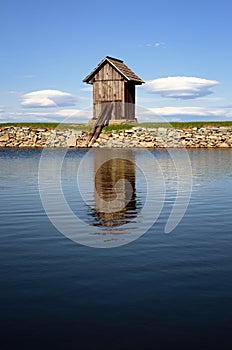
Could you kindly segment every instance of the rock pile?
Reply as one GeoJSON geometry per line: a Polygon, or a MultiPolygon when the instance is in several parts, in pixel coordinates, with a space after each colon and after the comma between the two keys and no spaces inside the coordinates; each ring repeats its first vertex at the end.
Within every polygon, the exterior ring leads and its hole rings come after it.
{"type": "Polygon", "coordinates": [[[17,127],[12,126],[8,127],[4,127],[3,129],[0,129],[0,147],[31,148],[38,147],[36,148],[51,147],[76,147],[81,146],[86,137],[86,132],[81,131],[56,129],[52,130],[44,129],[34,129],[27,127],[17,127]]]}
{"type": "Polygon", "coordinates": [[[135,127],[129,130],[121,131],[118,133],[113,131],[110,134],[102,133],[93,146],[94,147],[135,147],[158,148],[171,148],[176,147],[199,148],[228,147],[232,147],[232,129],[230,128],[219,127],[209,128],[196,128],[181,130],[183,129],[161,128],[148,129],[137,127],[135,127]]]}
{"type": "MultiPolygon", "coordinates": [[[[198,148],[232,147],[232,128],[218,127],[193,128],[189,129],[155,128],[153,129],[149,128],[134,127],[131,129],[118,131],[102,132],[100,136],[93,145],[92,147],[127,148],[171,148],[175,147],[198,148]]],[[[18,127],[11,126],[0,129],[0,147],[19,147],[32,148],[37,147],[41,148],[46,147],[69,147],[80,148],[87,147],[88,132],[84,131],[53,129],[55,130],[41,129],[35,129],[27,127],[18,127]]]]}

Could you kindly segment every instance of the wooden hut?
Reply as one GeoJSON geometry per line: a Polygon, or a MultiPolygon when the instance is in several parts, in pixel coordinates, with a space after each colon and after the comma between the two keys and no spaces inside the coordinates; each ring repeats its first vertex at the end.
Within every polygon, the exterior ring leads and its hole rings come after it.
{"type": "Polygon", "coordinates": [[[107,56],[98,65],[98,66],[82,81],[93,85],[93,122],[98,120],[103,113],[107,110],[110,115],[108,119],[110,123],[135,122],[136,121],[135,114],[135,85],[140,85],[145,82],[137,76],[134,72],[127,67],[123,61],[118,59],[107,56]]]}

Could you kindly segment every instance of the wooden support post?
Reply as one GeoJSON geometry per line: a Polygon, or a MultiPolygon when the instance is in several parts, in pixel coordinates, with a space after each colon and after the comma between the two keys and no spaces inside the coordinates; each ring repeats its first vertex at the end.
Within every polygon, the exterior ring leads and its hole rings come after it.
{"type": "Polygon", "coordinates": [[[109,121],[110,120],[113,107],[112,103],[110,103],[105,105],[101,113],[95,122],[89,136],[87,143],[87,147],[92,147],[92,146],[99,136],[104,126],[108,125],[109,121]]]}

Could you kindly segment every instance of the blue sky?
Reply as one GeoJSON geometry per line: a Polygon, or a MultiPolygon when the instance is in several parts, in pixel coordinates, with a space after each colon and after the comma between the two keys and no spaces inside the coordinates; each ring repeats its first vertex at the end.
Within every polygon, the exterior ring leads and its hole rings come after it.
{"type": "Polygon", "coordinates": [[[67,116],[73,116],[78,123],[88,120],[92,103],[91,85],[82,84],[82,79],[107,55],[120,58],[148,84],[137,88],[137,104],[144,109],[144,113],[140,113],[139,120],[155,120],[156,116],[165,117],[168,121],[177,120],[232,120],[232,74],[231,70],[232,54],[231,36],[232,30],[232,2],[228,0],[204,0],[184,1],[180,0],[144,1],[121,0],[115,1],[42,0],[38,1],[29,0],[0,0],[0,41],[1,45],[0,64],[0,122],[15,121],[62,121],[67,116]]]}

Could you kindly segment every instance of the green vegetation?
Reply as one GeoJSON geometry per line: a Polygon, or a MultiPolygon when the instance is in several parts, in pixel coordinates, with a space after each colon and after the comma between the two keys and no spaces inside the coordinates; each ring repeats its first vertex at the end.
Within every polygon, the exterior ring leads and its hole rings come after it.
{"type": "MultiPolygon", "coordinates": [[[[102,129],[106,132],[114,130],[116,132],[121,130],[130,129],[134,127],[155,128],[164,127],[162,128],[172,127],[178,129],[184,129],[196,127],[198,128],[205,127],[212,127],[216,126],[227,127],[232,127],[232,121],[217,121],[213,122],[207,121],[201,121],[197,122],[184,122],[160,123],[154,122],[138,123],[130,124],[112,125],[106,126],[102,129]]],[[[52,123],[40,123],[24,122],[22,123],[0,123],[0,128],[9,126],[24,127],[29,127],[32,129],[64,129],[85,130],[91,130],[92,126],[87,124],[74,124],[52,123]]]]}
{"type": "Polygon", "coordinates": [[[120,124],[116,125],[109,125],[104,127],[103,130],[107,132],[109,131],[113,131],[114,129],[114,131],[127,130],[133,128],[134,126],[138,126],[140,124],[120,124]]]}
{"type": "Polygon", "coordinates": [[[65,129],[84,130],[90,130],[91,128],[91,126],[86,124],[77,124],[49,123],[40,123],[26,122],[22,122],[20,123],[0,123],[0,128],[12,126],[19,127],[29,127],[32,129],[65,129]]]}
{"type": "Polygon", "coordinates": [[[160,123],[142,123],[138,124],[139,126],[149,128],[166,127],[170,126],[177,129],[184,129],[196,127],[198,128],[205,127],[212,127],[216,126],[223,127],[232,127],[232,121],[198,121],[196,122],[180,122],[160,123]]]}
{"type": "Polygon", "coordinates": [[[153,128],[161,128],[159,127],[165,128],[169,128],[171,127],[177,129],[186,129],[195,127],[199,128],[204,127],[212,127],[216,126],[227,127],[232,127],[232,121],[222,121],[215,122],[205,121],[202,121],[198,122],[173,122],[169,123],[165,122],[162,123],[154,122],[139,123],[133,124],[123,125],[125,124],[119,125],[113,125],[107,126],[102,130],[109,131],[113,131],[111,130],[118,131],[128,129],[130,129],[134,127],[153,128]]]}

